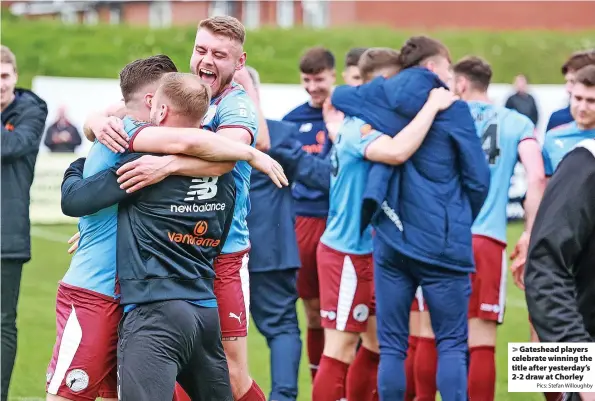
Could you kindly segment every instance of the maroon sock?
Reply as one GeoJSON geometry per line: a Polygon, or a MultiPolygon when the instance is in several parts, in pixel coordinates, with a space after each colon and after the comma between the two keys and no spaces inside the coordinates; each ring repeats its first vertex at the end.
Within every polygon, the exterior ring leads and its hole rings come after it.
{"type": "Polygon", "coordinates": [[[318,370],[313,384],[312,393],[312,401],[335,401],[340,400],[346,397],[346,379],[349,365],[338,360],[323,355],[321,358],[318,370]]]}
{"type": "Polygon", "coordinates": [[[495,347],[491,346],[478,346],[470,348],[470,356],[468,380],[468,395],[470,401],[493,401],[495,396],[496,367],[495,358],[495,347]]]}
{"type": "Polygon", "coordinates": [[[544,394],[546,401],[561,401],[562,399],[562,393],[544,393],[544,394]]]}
{"type": "Polygon", "coordinates": [[[173,401],[191,401],[190,398],[180,385],[176,382],[175,389],[173,399],[173,401]]]}
{"type": "Polygon", "coordinates": [[[264,394],[260,388],[254,380],[253,380],[252,384],[249,390],[238,400],[236,401],[266,401],[266,398],[264,394]]]}
{"type": "Polygon", "coordinates": [[[417,348],[418,340],[418,336],[409,336],[409,344],[407,356],[405,361],[406,381],[406,401],[414,401],[416,396],[414,375],[415,357],[417,348]]]}
{"type": "Polygon", "coordinates": [[[437,363],[437,352],[434,339],[419,337],[416,352],[414,369],[416,396],[416,401],[435,401],[437,389],[436,383],[437,363]]]}
{"type": "Polygon", "coordinates": [[[307,349],[310,366],[312,381],[314,381],[321,359],[324,347],[324,332],[323,328],[317,329],[308,328],[307,335],[307,349]]]}
{"type": "Polygon", "coordinates": [[[361,345],[353,362],[349,367],[346,380],[346,395],[348,400],[374,401],[378,399],[377,382],[377,374],[380,355],[370,350],[361,345]]]}

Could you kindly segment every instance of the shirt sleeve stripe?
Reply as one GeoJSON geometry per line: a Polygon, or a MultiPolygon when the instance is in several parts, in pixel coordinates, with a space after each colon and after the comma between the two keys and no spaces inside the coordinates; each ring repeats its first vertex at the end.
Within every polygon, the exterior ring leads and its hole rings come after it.
{"type": "Polygon", "coordinates": [[[251,138],[250,144],[251,146],[254,142],[254,135],[251,130],[247,127],[242,125],[223,125],[218,127],[217,132],[223,129],[237,128],[241,128],[244,129],[250,134],[251,138]]]}
{"type": "Polygon", "coordinates": [[[152,125],[146,124],[148,125],[139,126],[130,138],[129,143],[129,152],[135,152],[133,145],[134,145],[134,141],[137,135],[144,129],[152,125]]]}

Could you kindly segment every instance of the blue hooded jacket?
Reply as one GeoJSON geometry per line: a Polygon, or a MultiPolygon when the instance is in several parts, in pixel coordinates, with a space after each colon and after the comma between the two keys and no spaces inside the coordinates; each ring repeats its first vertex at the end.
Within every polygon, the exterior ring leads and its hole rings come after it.
{"type": "MultiPolygon", "coordinates": [[[[247,217],[251,246],[248,268],[251,273],[257,273],[298,268],[301,267],[295,231],[295,205],[291,186],[278,189],[267,175],[253,168],[251,176],[250,198],[252,209],[247,217]]],[[[308,153],[302,149],[302,144],[299,140],[299,126],[288,122],[267,120],[271,144],[268,154],[280,163],[292,185],[299,181],[311,189],[316,190],[328,197],[331,172],[331,163],[329,158],[322,158],[315,154],[308,153]]]]}
{"type": "MultiPolygon", "coordinates": [[[[467,104],[462,101],[456,101],[448,109],[438,113],[422,145],[406,163],[397,167],[376,163],[372,166],[363,202],[362,227],[366,226],[372,218],[376,233],[382,240],[404,255],[423,262],[458,271],[474,271],[471,227],[487,196],[490,179],[490,172],[474,122],[467,104]]],[[[412,67],[404,70],[390,79],[379,78],[358,87],[339,86],[334,92],[331,99],[334,106],[346,114],[360,118],[387,135],[394,136],[409,124],[425,104],[432,88],[447,87],[433,72],[421,67],[412,67]]]]}

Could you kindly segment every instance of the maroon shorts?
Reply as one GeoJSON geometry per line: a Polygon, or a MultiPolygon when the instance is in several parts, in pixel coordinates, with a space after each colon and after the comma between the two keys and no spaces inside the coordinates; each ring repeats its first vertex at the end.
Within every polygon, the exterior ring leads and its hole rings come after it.
{"type": "Polygon", "coordinates": [[[99,397],[104,398],[117,398],[117,351],[118,339],[117,328],[123,312],[119,304],[107,296],[88,290],[59,283],[56,302],[56,320],[57,336],[52,357],[46,375],[46,390],[49,394],[56,395],[75,401],[94,400],[99,397]]]}
{"type": "Polygon", "coordinates": [[[471,275],[471,282],[472,290],[469,305],[469,318],[479,318],[483,320],[492,321],[499,323],[503,323],[505,304],[507,271],[506,254],[506,245],[498,240],[478,235],[473,235],[473,249],[476,268],[476,272],[471,275]]]}
{"type": "Polygon", "coordinates": [[[217,300],[221,329],[223,338],[232,337],[246,337],[248,332],[250,292],[248,267],[249,249],[235,253],[219,255],[216,259],[214,265],[216,276],[214,287],[214,292],[217,300]]]}
{"type": "Polygon", "coordinates": [[[422,288],[418,287],[416,291],[414,299],[412,303],[411,310],[411,311],[416,312],[421,312],[428,311],[428,307],[423,296],[422,288]]]}
{"type": "Polygon", "coordinates": [[[326,227],[326,218],[304,217],[298,216],[296,219],[295,228],[299,252],[301,263],[301,267],[298,271],[297,288],[300,298],[305,299],[316,299],[320,297],[318,272],[317,265],[317,248],[321,237],[326,227]]]}
{"type": "Polygon", "coordinates": [[[320,243],[317,254],[320,284],[321,327],[344,331],[358,333],[366,331],[368,318],[373,313],[374,299],[373,266],[372,254],[362,255],[354,255],[340,252],[320,243]]]}

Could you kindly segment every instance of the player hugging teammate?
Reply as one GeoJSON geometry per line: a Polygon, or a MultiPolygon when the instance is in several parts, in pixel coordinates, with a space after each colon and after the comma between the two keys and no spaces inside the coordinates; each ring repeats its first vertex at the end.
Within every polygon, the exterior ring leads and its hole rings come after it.
{"type": "MultiPolygon", "coordinates": [[[[330,193],[306,178],[296,179],[291,189],[295,214],[295,234],[301,267],[294,285],[306,308],[308,354],[313,382],[312,401],[434,400],[437,386],[444,401],[489,401],[494,399],[496,330],[504,315],[506,264],[506,210],[508,187],[518,157],[527,170],[526,232],[530,233],[545,184],[545,175],[552,174],[563,155],[552,143],[567,150],[588,130],[577,122],[549,131],[542,155],[530,121],[516,112],[491,104],[486,94],[493,74],[487,61],[469,56],[452,65],[447,47],[435,40],[421,36],[410,38],[399,51],[386,48],[354,49],[347,55],[343,77],[349,85],[334,89],[336,60],[329,50],[318,47],[306,51],[299,64],[301,82],[311,99],[285,115],[282,127],[295,135],[292,154],[319,158],[321,169],[331,166],[330,193]],[[413,298],[417,303],[422,318],[409,320],[413,298]],[[380,194],[373,214],[366,214],[377,190],[380,194]],[[427,337],[417,345],[408,339],[409,333],[427,337]]],[[[87,159],[74,162],[65,175],[62,205],[66,214],[81,217],[79,247],[58,292],[57,313],[58,338],[48,373],[48,400],[86,400],[95,398],[133,400],[208,400],[265,401],[264,394],[248,373],[247,344],[250,299],[248,257],[251,246],[247,223],[251,169],[256,168],[280,186],[289,184],[279,164],[255,148],[262,125],[255,84],[241,76],[246,62],[244,26],[232,17],[214,17],[200,22],[190,62],[193,74],[180,74],[166,55],[131,62],[120,74],[124,103],[89,118],[85,132],[95,143],[87,159]]],[[[577,74],[580,81],[572,91],[573,99],[588,96],[584,74],[574,68],[591,56],[580,53],[567,63],[566,74],[577,74]]],[[[295,384],[284,393],[279,377],[274,401],[295,401],[295,384]]],[[[528,244],[527,233],[519,241],[516,277],[522,272],[522,248],[528,244]]]]}

